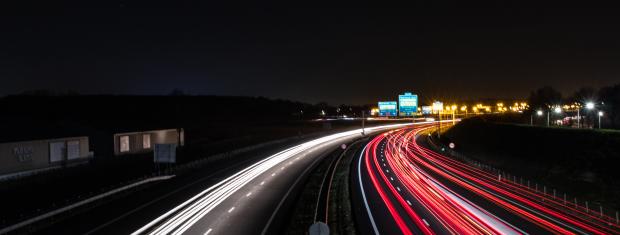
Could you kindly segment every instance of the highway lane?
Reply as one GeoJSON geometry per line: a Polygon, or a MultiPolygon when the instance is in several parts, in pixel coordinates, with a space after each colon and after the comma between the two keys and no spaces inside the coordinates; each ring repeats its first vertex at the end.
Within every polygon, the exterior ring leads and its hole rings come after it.
{"type": "MultiPolygon", "coordinates": [[[[361,136],[361,130],[355,130],[335,134],[313,140],[288,149],[268,157],[242,170],[210,187],[165,213],[154,218],[149,222],[135,230],[133,234],[252,234],[277,232],[278,214],[287,210],[282,209],[290,195],[295,192],[296,186],[306,174],[326,153],[335,149],[343,143],[348,143],[361,136]]],[[[400,127],[411,124],[397,124],[370,128],[366,128],[367,133],[400,127]]]]}
{"type": "Polygon", "coordinates": [[[356,183],[362,199],[353,198],[359,207],[365,208],[357,218],[358,224],[371,222],[371,230],[366,229],[372,234],[502,234],[618,234],[620,229],[613,219],[586,213],[580,208],[541,192],[532,190],[510,181],[500,179],[493,173],[459,162],[435,152],[419,144],[418,139],[425,139],[427,135],[420,135],[423,131],[433,128],[431,124],[389,132],[378,136],[369,143],[358,159],[356,168],[357,174],[351,179],[356,183]]]}
{"type": "MultiPolygon", "coordinates": [[[[285,151],[275,151],[276,145],[250,153],[245,153],[234,161],[230,161],[228,165],[221,164],[209,165],[158,184],[115,198],[81,209],[79,213],[73,213],[47,227],[37,229],[37,234],[130,234],[198,194],[207,195],[203,191],[208,188],[212,189],[222,186],[222,182],[254,165],[285,151]]],[[[291,186],[297,178],[303,180],[302,173],[315,160],[321,159],[326,151],[330,151],[338,147],[340,143],[344,143],[359,136],[360,130],[355,130],[342,135],[336,134],[328,139],[316,138],[322,141],[294,141],[298,144],[287,143],[289,152],[297,148],[295,156],[301,159],[288,158],[292,161],[284,161],[271,167],[263,174],[256,177],[263,177],[264,180],[249,183],[230,196],[223,200],[193,226],[186,230],[186,234],[198,233],[203,234],[210,230],[209,234],[246,234],[250,230],[254,234],[261,233],[270,217],[274,212],[279,203],[283,202],[279,211],[273,219],[272,227],[278,228],[280,220],[289,220],[279,216],[285,216],[289,205],[281,199],[289,191],[289,198],[295,198],[296,191],[291,186]],[[222,231],[219,227],[227,227],[231,230],[222,231]],[[238,215],[247,215],[239,218],[238,215]]],[[[366,133],[395,127],[390,125],[374,128],[366,128],[366,133]]],[[[143,233],[153,232],[152,229],[143,233]]]]}
{"type": "Polygon", "coordinates": [[[98,202],[85,208],[81,208],[79,213],[72,213],[64,218],[42,229],[37,229],[37,234],[129,234],[159,215],[182,203],[194,195],[252,164],[285,149],[310,140],[309,138],[302,140],[292,140],[277,146],[269,146],[250,152],[241,154],[233,158],[211,163],[177,176],[169,180],[138,189],[139,190],[98,202]]]}

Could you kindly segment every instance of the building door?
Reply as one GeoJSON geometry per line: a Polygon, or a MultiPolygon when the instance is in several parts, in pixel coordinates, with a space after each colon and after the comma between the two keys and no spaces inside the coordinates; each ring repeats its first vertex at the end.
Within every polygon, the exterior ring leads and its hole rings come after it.
{"type": "Polygon", "coordinates": [[[59,162],[64,160],[65,153],[66,151],[65,146],[65,142],[53,142],[51,143],[50,144],[50,161],[51,163],[55,162],[59,162]]]}
{"type": "Polygon", "coordinates": [[[69,160],[76,159],[80,157],[80,144],[79,140],[74,140],[76,141],[68,141],[67,144],[67,159],[69,160]]]}

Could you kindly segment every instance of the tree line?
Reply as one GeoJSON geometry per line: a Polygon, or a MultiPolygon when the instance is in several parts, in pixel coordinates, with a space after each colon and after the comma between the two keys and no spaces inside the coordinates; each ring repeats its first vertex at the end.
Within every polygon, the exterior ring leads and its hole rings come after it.
{"type": "Polygon", "coordinates": [[[603,112],[608,127],[616,128],[620,128],[620,84],[615,84],[617,85],[608,86],[597,89],[586,87],[581,88],[569,95],[565,96],[560,92],[550,86],[545,86],[537,89],[531,92],[528,101],[529,101],[530,109],[533,112],[537,110],[549,110],[558,105],[577,105],[582,108],[585,108],[586,104],[591,102],[595,105],[594,109],[603,112]]]}

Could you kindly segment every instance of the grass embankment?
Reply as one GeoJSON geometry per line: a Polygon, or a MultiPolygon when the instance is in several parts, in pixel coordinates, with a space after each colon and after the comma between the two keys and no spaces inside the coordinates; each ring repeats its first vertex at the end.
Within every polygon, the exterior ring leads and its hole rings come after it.
{"type": "Polygon", "coordinates": [[[314,223],[317,201],[324,177],[328,170],[331,162],[337,159],[342,152],[337,150],[325,157],[309,175],[303,187],[303,190],[299,196],[293,210],[294,210],[290,221],[285,231],[288,234],[307,234],[310,226],[314,223]]]}
{"type": "Polygon", "coordinates": [[[331,194],[329,198],[329,218],[330,234],[357,234],[353,218],[350,185],[351,179],[350,180],[352,162],[358,152],[363,147],[365,142],[360,142],[351,145],[336,167],[331,187],[331,194]]]}
{"type": "Polygon", "coordinates": [[[445,143],[453,142],[457,145],[456,151],[518,176],[526,177],[548,186],[567,193],[571,197],[576,196],[580,201],[585,200],[599,202],[616,210],[620,209],[620,145],[620,131],[559,128],[550,128],[533,126],[508,124],[492,122],[483,118],[474,118],[464,120],[444,133],[441,141],[445,143]]]}
{"type": "MultiPolygon", "coordinates": [[[[352,162],[356,153],[363,145],[358,142],[351,144],[342,157],[335,168],[335,172],[331,182],[330,191],[328,213],[328,225],[330,230],[330,234],[356,234],[355,224],[352,216],[350,186],[349,184],[350,180],[349,176],[352,162]]],[[[339,150],[332,153],[323,160],[310,175],[302,193],[299,197],[295,206],[293,215],[286,230],[288,234],[306,234],[309,228],[314,222],[317,198],[319,195],[319,190],[325,174],[329,174],[328,169],[331,162],[336,160],[343,152],[339,150]]],[[[329,184],[330,178],[327,178],[326,184],[329,184]]]]}

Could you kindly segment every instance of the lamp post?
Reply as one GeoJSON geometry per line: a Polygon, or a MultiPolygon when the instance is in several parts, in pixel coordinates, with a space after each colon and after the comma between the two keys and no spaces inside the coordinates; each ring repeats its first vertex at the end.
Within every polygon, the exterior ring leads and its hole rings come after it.
{"type": "Polygon", "coordinates": [[[598,124],[600,130],[601,128],[601,117],[605,114],[601,111],[599,111],[598,114],[598,124]]]}
{"type": "Polygon", "coordinates": [[[457,106],[456,105],[452,105],[452,122],[454,126],[455,124],[455,119],[457,108],[457,106]]]}
{"type": "Polygon", "coordinates": [[[580,126],[580,106],[577,106],[577,123],[578,125],[577,127],[579,130],[580,126]]]}
{"type": "Polygon", "coordinates": [[[362,115],[362,130],[361,134],[364,135],[365,135],[365,112],[363,109],[361,113],[362,115]]]}
{"type": "Polygon", "coordinates": [[[554,111],[556,114],[560,114],[562,111],[561,107],[560,106],[556,106],[554,109],[554,111]]]}
{"type": "MultiPolygon", "coordinates": [[[[538,110],[537,112],[536,110],[536,114],[539,116],[542,116],[543,115],[543,111],[542,110],[538,110]]],[[[533,120],[533,116],[532,119],[533,120]]],[[[533,123],[533,121],[531,122],[533,123]]]]}
{"type": "Polygon", "coordinates": [[[441,137],[441,112],[444,110],[438,110],[438,115],[439,119],[438,124],[438,139],[442,138],[441,137]]]}
{"type": "Polygon", "coordinates": [[[586,109],[591,110],[593,110],[595,108],[595,104],[592,102],[587,102],[586,105],[586,109]]]}

